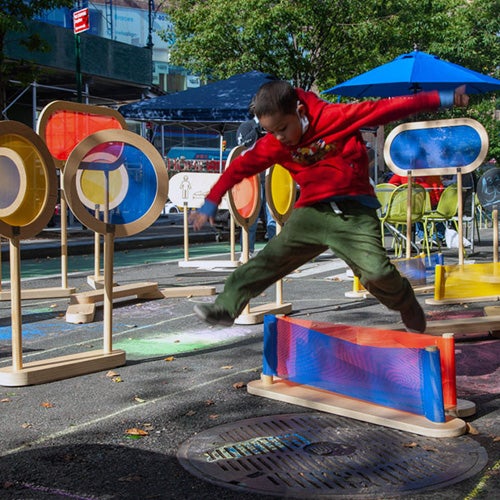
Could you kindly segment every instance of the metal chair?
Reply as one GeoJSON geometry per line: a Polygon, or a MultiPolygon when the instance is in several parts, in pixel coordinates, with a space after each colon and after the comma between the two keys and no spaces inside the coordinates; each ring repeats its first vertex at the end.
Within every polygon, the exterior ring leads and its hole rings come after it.
{"type": "MultiPolygon", "coordinates": [[[[391,194],[387,206],[386,213],[380,217],[381,225],[382,241],[385,245],[385,229],[387,228],[393,236],[393,246],[396,256],[401,257],[404,243],[408,245],[406,233],[406,229],[408,220],[408,184],[399,185],[391,194]]],[[[425,213],[427,196],[425,188],[418,184],[412,184],[411,215],[411,224],[422,221],[425,213]]],[[[419,253],[419,247],[412,241],[410,241],[411,246],[419,253]]],[[[424,239],[426,236],[426,229],[424,223],[424,239]]]]}
{"type": "Polygon", "coordinates": [[[391,195],[394,190],[395,190],[397,186],[393,184],[389,183],[380,183],[375,186],[375,190],[376,196],[378,200],[381,205],[381,209],[378,209],[379,217],[383,216],[386,212],[388,203],[391,195]]]}

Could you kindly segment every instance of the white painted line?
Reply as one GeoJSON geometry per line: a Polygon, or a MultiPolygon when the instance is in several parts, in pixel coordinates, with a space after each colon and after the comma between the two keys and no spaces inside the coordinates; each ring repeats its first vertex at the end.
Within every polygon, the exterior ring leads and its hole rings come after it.
{"type": "Polygon", "coordinates": [[[287,275],[287,278],[300,278],[328,272],[338,269],[348,267],[343,260],[339,259],[335,259],[325,263],[316,263],[314,262],[306,264],[300,268],[296,271],[287,275]]]}

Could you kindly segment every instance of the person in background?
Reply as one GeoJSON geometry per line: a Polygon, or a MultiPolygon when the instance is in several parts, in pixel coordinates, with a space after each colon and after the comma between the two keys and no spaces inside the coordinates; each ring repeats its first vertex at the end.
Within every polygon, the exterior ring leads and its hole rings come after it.
{"type": "Polygon", "coordinates": [[[243,179],[262,172],[277,163],[287,169],[300,188],[300,194],[290,217],[280,233],[276,236],[252,259],[232,272],[214,303],[197,304],[194,308],[195,315],[209,324],[232,325],[251,298],[256,297],[275,282],[322,253],[329,248],[350,267],[366,289],[388,308],[399,312],[407,331],[424,332],[426,328],[426,316],[408,280],[400,274],[389,258],[380,238],[380,224],[376,209],[380,207],[369,177],[369,160],[360,130],[363,127],[380,125],[404,118],[418,112],[428,112],[455,105],[465,106],[469,102],[463,86],[454,92],[423,92],[409,96],[348,104],[327,102],[311,92],[295,88],[285,81],[276,80],[263,84],[254,98],[253,111],[266,133],[244,154],[235,159],[219,178],[205,198],[205,203],[189,217],[194,229],[199,230],[205,223],[213,221],[224,194],[243,179]]]}
{"type": "MultiPolygon", "coordinates": [[[[256,220],[249,228],[249,257],[252,258],[255,253],[255,247],[257,231],[259,219],[265,223],[266,231],[264,238],[268,241],[274,237],[276,233],[276,222],[273,217],[270,209],[265,197],[265,180],[266,172],[260,172],[261,192],[261,205],[259,215],[256,220]]],[[[265,133],[260,126],[259,121],[255,118],[242,123],[237,130],[237,144],[249,148],[254,145],[258,138],[262,137],[265,133]]]]}

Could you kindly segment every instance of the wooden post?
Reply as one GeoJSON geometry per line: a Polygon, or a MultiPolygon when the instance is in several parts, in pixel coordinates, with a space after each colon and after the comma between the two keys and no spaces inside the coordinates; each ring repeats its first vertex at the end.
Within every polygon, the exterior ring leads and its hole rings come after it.
{"type": "Polygon", "coordinates": [[[464,265],[464,256],[463,233],[463,190],[462,173],[460,167],[457,170],[457,187],[458,209],[457,217],[458,221],[458,257],[459,265],[464,265]]]}
{"type": "Polygon", "coordinates": [[[22,359],[22,325],[21,304],[20,253],[20,248],[19,237],[13,237],[10,241],[10,262],[11,296],[11,310],[12,332],[12,363],[13,371],[19,371],[23,368],[22,359]]]}
{"type": "Polygon", "coordinates": [[[498,215],[498,209],[496,208],[492,210],[493,237],[493,262],[497,263],[498,261],[498,256],[499,252],[498,248],[499,242],[498,215]]]}
{"type": "MultiPolygon", "coordinates": [[[[96,281],[100,278],[101,274],[100,265],[100,234],[96,231],[94,234],[94,277],[96,281]]],[[[99,206],[100,205],[96,204],[95,211],[95,216],[97,220],[99,217],[99,206]]]]}
{"type": "Polygon", "coordinates": [[[64,175],[60,175],[60,202],[61,236],[61,287],[64,289],[68,288],[68,282],[67,278],[68,270],[68,248],[67,225],[67,221],[68,209],[63,187],[62,180],[64,175]]]}
{"type": "Polygon", "coordinates": [[[184,260],[187,262],[189,259],[189,245],[188,226],[189,222],[188,221],[188,206],[187,202],[184,202],[183,207],[183,215],[184,237],[184,260]]]}

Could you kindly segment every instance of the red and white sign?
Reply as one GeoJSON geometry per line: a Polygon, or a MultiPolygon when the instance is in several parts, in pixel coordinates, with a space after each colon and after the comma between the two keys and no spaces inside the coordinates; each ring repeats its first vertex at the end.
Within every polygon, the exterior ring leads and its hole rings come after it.
{"type": "Polygon", "coordinates": [[[74,12],[73,15],[73,29],[75,34],[77,34],[89,30],[90,26],[89,17],[89,8],[85,8],[74,12]]]}

